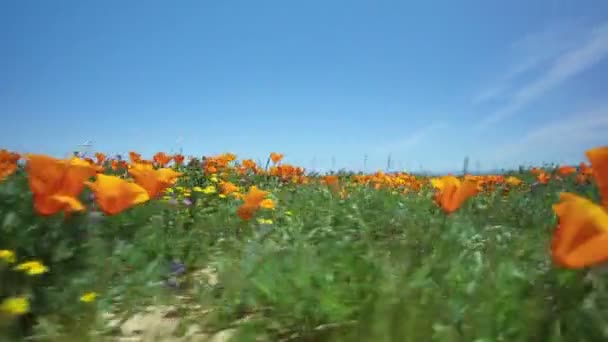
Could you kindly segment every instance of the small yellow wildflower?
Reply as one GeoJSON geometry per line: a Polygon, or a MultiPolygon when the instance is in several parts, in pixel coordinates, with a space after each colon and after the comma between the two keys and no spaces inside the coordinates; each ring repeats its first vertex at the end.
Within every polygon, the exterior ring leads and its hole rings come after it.
{"type": "Polygon", "coordinates": [[[264,200],[260,202],[260,207],[266,209],[273,209],[275,208],[275,204],[273,200],[271,199],[264,199],[264,200]]]}
{"type": "Polygon", "coordinates": [[[168,201],[172,199],[172,197],[170,196],[163,196],[162,199],[166,201],[168,201]]]}
{"type": "Polygon", "coordinates": [[[216,192],[216,190],[215,186],[211,185],[208,186],[203,189],[203,193],[208,194],[212,194],[216,192]]]}
{"type": "Polygon", "coordinates": [[[4,300],[0,305],[0,311],[4,312],[11,315],[21,315],[26,313],[29,311],[30,307],[28,299],[25,297],[12,297],[4,300]]]}
{"type": "Polygon", "coordinates": [[[14,268],[15,270],[22,271],[26,272],[26,274],[31,275],[37,275],[48,272],[49,268],[42,263],[36,260],[32,260],[34,261],[30,261],[22,263],[18,265],[14,268]]]}
{"type": "Polygon", "coordinates": [[[222,198],[226,198],[226,195],[224,194],[219,194],[219,197],[222,198]]]}
{"type": "Polygon", "coordinates": [[[203,192],[203,190],[200,186],[196,186],[192,188],[193,191],[198,192],[203,192]]]}
{"type": "Polygon", "coordinates": [[[217,174],[212,174],[210,177],[210,181],[212,182],[216,182],[214,183],[218,182],[218,179],[217,174]]]}
{"type": "Polygon", "coordinates": [[[172,194],[174,192],[173,188],[167,188],[166,190],[165,188],[165,193],[170,194],[172,194]]]}
{"type": "Polygon", "coordinates": [[[270,225],[274,223],[273,222],[272,219],[268,219],[258,218],[257,221],[259,224],[266,224],[270,225]]]}
{"type": "Polygon", "coordinates": [[[0,250],[0,260],[2,260],[7,263],[14,263],[16,259],[15,254],[13,251],[9,250],[0,250]]]}
{"type": "Polygon", "coordinates": [[[98,295],[96,292],[87,292],[80,297],[80,301],[85,303],[89,303],[95,301],[98,295]]]}

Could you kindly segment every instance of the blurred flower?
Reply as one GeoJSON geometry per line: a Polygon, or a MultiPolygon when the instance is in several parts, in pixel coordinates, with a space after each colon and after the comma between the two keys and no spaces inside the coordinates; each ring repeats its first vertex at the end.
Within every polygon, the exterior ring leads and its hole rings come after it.
{"type": "Polygon", "coordinates": [[[22,263],[17,265],[14,269],[18,271],[24,271],[26,274],[31,275],[39,275],[43,273],[49,272],[49,268],[39,261],[35,260],[31,261],[30,261],[22,263]]]}
{"type": "Polygon", "coordinates": [[[0,305],[0,311],[4,312],[10,315],[22,315],[26,313],[30,310],[29,300],[25,297],[11,297],[4,300],[0,305]]]}
{"type": "Polygon", "coordinates": [[[440,178],[431,179],[432,186],[436,188],[435,199],[436,203],[448,214],[452,213],[462,206],[467,199],[475,195],[478,191],[476,182],[472,180],[466,180],[462,182],[456,177],[448,175],[440,178]]]}
{"type": "Polygon", "coordinates": [[[202,190],[203,193],[208,194],[212,194],[216,192],[216,190],[215,186],[211,185],[210,185],[206,187],[202,190]]]}
{"type": "Polygon", "coordinates": [[[138,185],[127,181],[118,177],[99,174],[95,182],[86,182],[95,195],[97,204],[104,213],[108,215],[115,215],[135,205],[143,203],[149,200],[149,196],[145,189],[138,185]]]}
{"type": "Polygon", "coordinates": [[[15,253],[11,250],[0,250],[0,260],[2,260],[6,263],[14,263],[16,259],[15,253]]]}
{"type": "Polygon", "coordinates": [[[273,223],[272,219],[270,219],[258,218],[257,221],[259,224],[265,224],[269,225],[273,224],[273,223]]]}
{"type": "Polygon", "coordinates": [[[518,186],[522,184],[523,182],[522,180],[513,176],[510,176],[505,179],[505,181],[506,183],[513,186],[518,186]]]}
{"type": "Polygon", "coordinates": [[[162,167],[164,167],[173,159],[171,158],[173,157],[169,156],[163,152],[157,152],[153,157],[153,161],[158,165],[162,167]]]}
{"type": "Polygon", "coordinates": [[[568,268],[584,268],[608,260],[608,147],[600,147],[589,150],[586,154],[591,163],[593,173],[602,197],[602,206],[598,205],[587,199],[572,193],[565,192],[560,194],[560,201],[552,207],[560,220],[552,238],[552,257],[555,263],[568,268]]]}
{"type": "Polygon", "coordinates": [[[244,199],[245,203],[242,204],[237,210],[237,214],[241,219],[246,220],[250,220],[258,209],[261,203],[268,194],[268,192],[259,189],[255,186],[251,186],[248,193],[246,194],[244,199]]]}
{"type": "Polygon", "coordinates": [[[94,176],[98,172],[95,168],[87,162],[78,158],[73,158],[70,160],[62,160],[43,155],[31,155],[28,157],[27,168],[29,185],[33,194],[35,211],[41,215],[52,215],[61,211],[68,213],[75,211],[82,211],[86,209],[81,202],[77,198],[83,190],[85,186],[85,181],[94,176]]]}
{"type": "Polygon", "coordinates": [[[260,202],[260,207],[266,209],[273,209],[275,208],[275,204],[273,200],[271,199],[265,199],[260,202]]]}
{"type": "Polygon", "coordinates": [[[276,164],[280,162],[283,159],[284,155],[279,153],[273,152],[270,154],[270,158],[274,164],[276,164]]]}
{"type": "Polygon", "coordinates": [[[133,177],[136,183],[142,187],[147,191],[150,198],[156,198],[169,187],[173,185],[182,174],[181,173],[169,168],[154,169],[150,166],[145,164],[134,164],[129,172],[133,177]]]}
{"type": "Polygon", "coordinates": [[[80,301],[85,303],[89,303],[95,301],[98,295],[96,292],[87,292],[80,297],[80,301]]]}

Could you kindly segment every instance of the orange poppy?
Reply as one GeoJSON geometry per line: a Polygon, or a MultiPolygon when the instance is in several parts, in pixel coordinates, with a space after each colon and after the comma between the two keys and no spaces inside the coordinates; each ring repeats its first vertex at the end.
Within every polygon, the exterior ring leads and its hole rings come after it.
{"type": "Polygon", "coordinates": [[[100,209],[107,215],[115,215],[135,205],[148,201],[150,197],[145,189],[138,185],[115,176],[111,176],[99,174],[95,182],[86,182],[86,184],[94,192],[96,201],[100,209]]]}
{"type": "Polygon", "coordinates": [[[162,167],[164,167],[173,159],[171,158],[173,157],[169,156],[163,152],[157,152],[153,157],[153,161],[158,165],[162,167]]]}
{"type": "Polygon", "coordinates": [[[176,154],[173,158],[174,161],[176,165],[182,165],[185,158],[184,156],[180,154],[176,154]]]}
{"type": "Polygon", "coordinates": [[[589,150],[586,154],[591,163],[594,176],[602,197],[602,206],[598,205],[587,199],[571,193],[561,193],[559,202],[552,207],[558,217],[559,223],[552,240],[552,258],[556,264],[569,268],[583,268],[608,260],[608,214],[607,210],[608,202],[608,147],[600,147],[589,150]]]}
{"type": "Polygon", "coordinates": [[[276,164],[280,162],[283,159],[284,155],[280,153],[273,152],[270,154],[270,158],[274,164],[276,164]]]}
{"type": "Polygon", "coordinates": [[[454,176],[449,175],[440,178],[432,179],[431,183],[437,190],[434,198],[436,203],[448,214],[452,213],[462,206],[467,199],[475,195],[478,191],[476,182],[471,180],[466,180],[462,182],[454,176]]]}
{"type": "Polygon", "coordinates": [[[81,211],[85,209],[77,198],[84,188],[84,182],[96,174],[96,169],[87,162],[78,158],[73,158],[70,160],[62,160],[43,155],[29,155],[27,165],[28,180],[30,188],[33,194],[35,210],[42,215],[51,215],[61,211],[68,213],[74,211],[81,211]]]}
{"type": "Polygon", "coordinates": [[[565,166],[560,166],[557,171],[558,174],[562,176],[567,176],[571,174],[573,174],[577,172],[576,168],[571,166],[567,166],[563,165],[565,166]]]}
{"type": "Polygon", "coordinates": [[[268,192],[259,189],[255,186],[251,186],[248,193],[244,196],[244,202],[237,210],[237,215],[244,220],[250,220],[255,214],[259,208],[261,203],[268,194],[268,192]]]}
{"type": "Polygon", "coordinates": [[[549,177],[545,172],[541,172],[537,175],[537,179],[540,184],[547,184],[550,179],[550,175],[549,177]]]}
{"type": "Polygon", "coordinates": [[[155,170],[150,164],[134,164],[130,170],[129,168],[129,173],[134,177],[135,182],[146,190],[151,198],[156,198],[167,188],[176,183],[178,177],[182,175],[181,173],[169,168],[163,168],[155,170]]]}
{"type": "Polygon", "coordinates": [[[97,160],[96,164],[101,165],[105,162],[106,158],[105,154],[98,152],[94,154],[97,160]]]}

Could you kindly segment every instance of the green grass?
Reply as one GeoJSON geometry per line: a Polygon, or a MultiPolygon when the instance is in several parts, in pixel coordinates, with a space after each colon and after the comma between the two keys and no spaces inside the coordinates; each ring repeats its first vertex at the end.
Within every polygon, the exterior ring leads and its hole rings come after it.
{"type": "MultiPolygon", "coordinates": [[[[26,334],[38,341],[92,341],[120,334],[116,329],[108,328],[102,313],[113,312],[115,317],[127,318],[153,305],[172,304],[180,323],[177,336],[193,323],[209,334],[236,327],[235,341],[378,341],[605,341],[608,337],[608,298],[606,277],[599,268],[579,271],[561,270],[552,264],[550,254],[551,236],[556,222],[551,205],[557,201],[559,191],[568,190],[598,199],[594,186],[577,186],[571,179],[530,190],[526,187],[503,196],[500,190],[474,198],[449,217],[434,205],[429,189],[406,195],[356,186],[344,200],[321,185],[279,186],[276,181],[262,177],[251,180],[277,198],[277,209],[260,211],[257,217],[272,218],[273,225],[244,222],[234,213],[239,201],[199,193],[196,206],[153,201],[111,218],[88,213],[65,221],[62,215],[45,219],[34,215],[25,176],[22,171],[0,185],[0,249],[15,249],[20,262],[29,257],[42,259],[52,272],[36,277],[22,276],[0,265],[0,296],[32,293],[32,315],[16,320],[4,319],[0,340],[20,340],[26,334]],[[174,279],[178,286],[166,286],[173,260],[184,264],[185,272],[174,279]],[[98,291],[99,297],[95,303],[80,303],[77,298],[86,291],[98,291]]],[[[209,184],[202,176],[191,174],[186,186],[209,184]]],[[[532,175],[521,175],[530,182],[532,175]]]]}

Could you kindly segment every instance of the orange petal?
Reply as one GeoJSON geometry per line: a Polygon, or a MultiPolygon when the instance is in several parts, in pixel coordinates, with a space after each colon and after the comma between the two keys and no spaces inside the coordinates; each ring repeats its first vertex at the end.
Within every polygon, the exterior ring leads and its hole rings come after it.
{"type": "Polygon", "coordinates": [[[86,210],[84,206],[78,199],[71,196],[62,195],[46,196],[34,195],[34,208],[39,215],[46,216],[53,215],[59,212],[64,211],[68,213],[77,211],[81,211],[86,210]]]}
{"type": "Polygon", "coordinates": [[[115,176],[111,176],[100,174],[97,178],[96,182],[87,182],[87,184],[94,192],[96,197],[96,201],[102,211],[109,215],[115,215],[135,205],[148,201],[150,197],[145,189],[138,185],[115,176]]]}
{"type": "MultiPolygon", "coordinates": [[[[595,262],[596,258],[589,258],[590,254],[597,253],[592,251],[585,251],[580,248],[591,242],[597,237],[608,233],[608,213],[601,207],[589,200],[571,193],[562,193],[560,196],[560,202],[553,206],[554,210],[559,218],[559,228],[555,231],[552,244],[552,251],[554,260],[561,265],[574,268],[587,266],[595,262]]],[[[604,247],[608,249],[608,245],[604,247]]]]}
{"type": "Polygon", "coordinates": [[[603,146],[605,147],[600,147],[589,150],[585,153],[590,161],[593,172],[595,178],[602,197],[602,204],[606,207],[608,207],[608,146],[603,146]]]}

